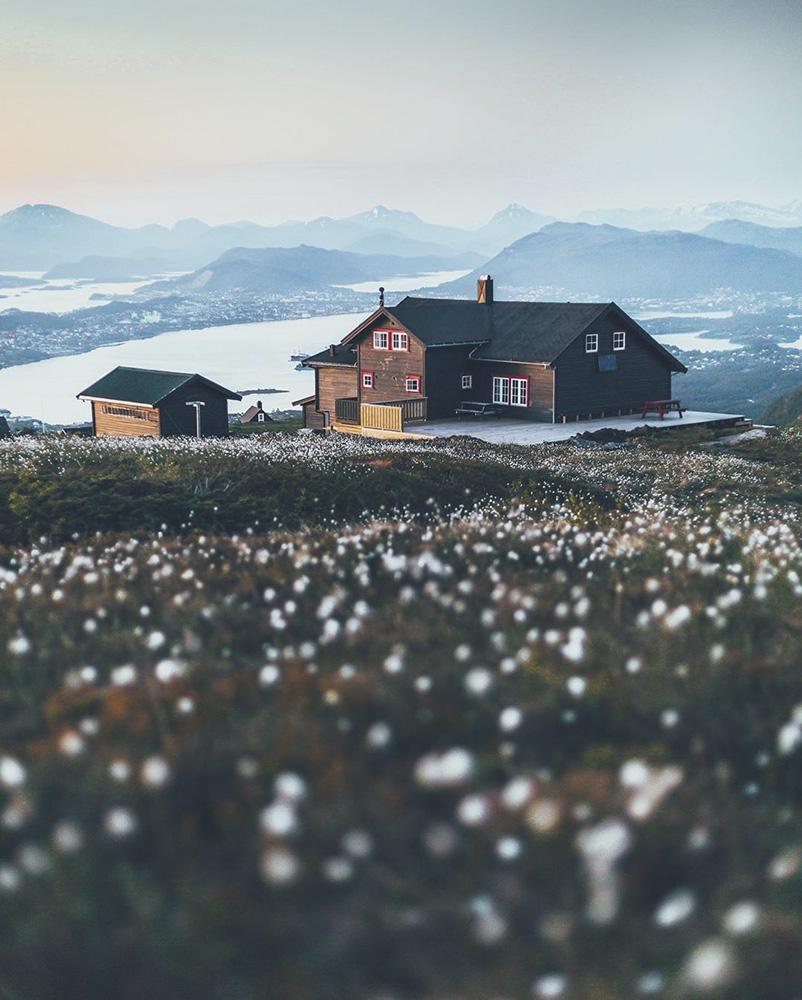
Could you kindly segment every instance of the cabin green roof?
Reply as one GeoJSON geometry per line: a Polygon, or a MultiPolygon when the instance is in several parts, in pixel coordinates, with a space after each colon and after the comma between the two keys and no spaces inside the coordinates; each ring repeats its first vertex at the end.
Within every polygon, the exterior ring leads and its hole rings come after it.
{"type": "Polygon", "coordinates": [[[196,380],[224,395],[230,400],[241,400],[242,396],[212,381],[197,373],[184,373],[134,368],[119,366],[78,394],[79,399],[92,398],[144,404],[155,406],[177,389],[196,380]]]}

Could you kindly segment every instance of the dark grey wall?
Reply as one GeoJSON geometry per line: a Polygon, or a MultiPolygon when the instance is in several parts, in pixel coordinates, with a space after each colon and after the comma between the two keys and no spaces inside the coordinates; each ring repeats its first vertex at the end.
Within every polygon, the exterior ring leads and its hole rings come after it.
{"type": "Polygon", "coordinates": [[[474,345],[437,348],[428,348],[425,355],[427,403],[427,419],[434,419],[454,416],[456,409],[463,400],[478,399],[474,389],[461,390],[461,375],[466,374],[474,374],[474,385],[476,380],[474,370],[475,366],[467,360],[468,354],[474,349],[474,345]]]}
{"type": "Polygon", "coordinates": [[[197,380],[182,386],[169,395],[160,406],[162,426],[162,436],[196,436],[195,408],[185,405],[190,400],[202,400],[206,405],[202,408],[201,419],[202,436],[228,436],[228,399],[217,391],[197,380]]]}
{"type": "Polygon", "coordinates": [[[642,408],[644,401],[671,398],[671,373],[665,362],[631,322],[623,320],[616,314],[604,315],[586,331],[599,333],[599,354],[615,354],[617,368],[615,372],[599,372],[597,354],[585,354],[585,334],[575,340],[556,361],[555,418],[608,414],[642,408]],[[612,351],[612,333],[617,330],[626,330],[626,350],[616,352],[612,351]]]}

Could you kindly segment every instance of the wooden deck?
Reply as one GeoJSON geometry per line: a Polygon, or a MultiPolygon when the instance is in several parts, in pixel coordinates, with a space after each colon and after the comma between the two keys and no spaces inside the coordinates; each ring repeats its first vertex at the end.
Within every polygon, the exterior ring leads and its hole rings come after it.
{"type": "Polygon", "coordinates": [[[678,414],[666,414],[664,419],[653,416],[644,419],[639,416],[615,417],[556,424],[504,419],[448,419],[432,421],[407,429],[405,436],[412,438],[438,438],[465,435],[492,443],[504,443],[524,445],[567,440],[580,433],[608,429],[631,431],[645,427],[663,430],[700,425],[722,428],[738,426],[746,419],[741,415],[687,410],[681,420],[678,414]]]}

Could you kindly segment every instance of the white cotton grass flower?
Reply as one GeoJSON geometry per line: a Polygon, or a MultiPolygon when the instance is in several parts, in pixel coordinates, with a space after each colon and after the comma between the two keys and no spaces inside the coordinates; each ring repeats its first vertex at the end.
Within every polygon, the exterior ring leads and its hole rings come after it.
{"type": "Polygon", "coordinates": [[[691,611],[686,605],[682,605],[665,615],[663,621],[663,625],[670,630],[674,631],[682,626],[690,620],[691,616],[691,611]]]}
{"type": "Polygon", "coordinates": [[[25,783],[27,775],[25,769],[19,761],[9,756],[5,756],[0,759],[0,783],[8,788],[15,788],[19,787],[25,783]]]}
{"type": "Polygon", "coordinates": [[[361,829],[353,829],[346,832],[343,836],[341,842],[343,849],[350,857],[361,860],[367,858],[372,854],[374,846],[373,838],[368,831],[361,829]]]}
{"type": "Polygon", "coordinates": [[[516,860],[521,856],[523,849],[522,842],[517,838],[508,836],[499,839],[496,843],[495,848],[496,854],[500,860],[507,862],[516,860]]]}
{"type": "Polygon", "coordinates": [[[477,696],[483,695],[489,690],[493,683],[493,676],[490,671],[482,667],[477,667],[468,672],[465,678],[465,687],[468,693],[477,696]]]}
{"type": "Polygon", "coordinates": [[[717,989],[726,985],[733,980],[735,969],[735,958],[733,949],[729,943],[720,939],[714,938],[701,944],[691,953],[683,969],[683,978],[692,990],[703,991],[717,989]]]}
{"type": "Polygon", "coordinates": [[[28,874],[37,877],[44,875],[49,871],[52,865],[52,859],[50,853],[38,844],[30,843],[22,845],[18,853],[17,858],[20,868],[28,874]]]}
{"type": "Polygon", "coordinates": [[[326,880],[336,884],[345,882],[351,879],[354,874],[354,867],[352,862],[349,858],[338,855],[324,860],[321,866],[322,875],[326,880]]]}
{"type": "Polygon", "coordinates": [[[9,893],[18,891],[22,884],[22,878],[18,868],[9,864],[0,865],[0,892],[9,893]]]}
{"type": "Polygon", "coordinates": [[[152,631],[148,636],[145,643],[146,647],[149,651],[156,651],[162,648],[166,642],[166,637],[162,631],[152,631]]]}
{"type": "Polygon", "coordinates": [[[112,669],[110,676],[111,683],[116,686],[129,686],[136,682],[137,676],[137,670],[133,665],[128,664],[112,669]]]}
{"type": "Polygon", "coordinates": [[[304,799],[307,793],[307,786],[305,780],[299,775],[293,772],[283,772],[277,776],[274,782],[274,792],[277,798],[292,802],[298,802],[304,799]]]}
{"type": "Polygon", "coordinates": [[[486,796],[478,793],[467,796],[460,801],[457,810],[457,817],[462,824],[466,826],[478,826],[486,822],[490,815],[490,806],[486,796]]]}
{"type": "Polygon", "coordinates": [[[65,820],[58,823],[54,828],[51,835],[51,842],[54,849],[60,853],[74,853],[82,848],[84,841],[84,836],[81,827],[75,822],[65,820]]]}
{"type": "Polygon", "coordinates": [[[749,933],[759,927],[760,917],[760,909],[756,904],[750,901],[742,901],[732,906],[725,914],[722,921],[723,928],[728,935],[736,937],[749,933]]]}
{"type": "Polygon", "coordinates": [[[20,633],[6,643],[8,651],[14,655],[19,656],[27,654],[32,649],[31,644],[27,637],[20,633]]]}
{"type": "Polygon", "coordinates": [[[140,775],[143,785],[154,789],[158,789],[164,786],[170,780],[171,772],[168,762],[162,756],[151,756],[144,761],[140,771],[140,775]]]}
{"type": "Polygon", "coordinates": [[[770,879],[774,881],[781,881],[794,876],[799,872],[802,867],[802,849],[795,847],[791,847],[786,849],[772,859],[767,868],[767,874],[770,879]]]}
{"type": "Polygon", "coordinates": [[[585,678],[578,676],[572,676],[566,683],[566,687],[568,691],[573,697],[578,698],[582,697],[585,693],[587,689],[587,682],[585,678]]]}
{"type": "Polygon", "coordinates": [[[372,749],[381,749],[389,745],[392,739],[392,730],[389,724],[383,721],[380,721],[373,724],[368,730],[365,737],[365,742],[368,747],[372,749]]]}
{"type": "Polygon", "coordinates": [[[434,823],[425,831],[423,842],[426,849],[433,857],[441,859],[449,856],[456,849],[459,839],[456,829],[450,823],[434,823]]]}
{"type": "Polygon", "coordinates": [[[490,908],[475,915],[472,927],[472,935],[475,941],[482,946],[489,947],[497,945],[506,937],[508,930],[508,921],[494,908],[490,908]]]}
{"type": "Polygon", "coordinates": [[[260,866],[262,877],[270,884],[279,887],[286,886],[294,882],[299,877],[301,870],[301,865],[296,855],[290,850],[283,846],[272,846],[263,853],[260,866]]]}
{"type": "Polygon", "coordinates": [[[276,801],[262,810],[259,819],[262,830],[269,835],[280,837],[285,837],[295,832],[298,827],[298,819],[293,803],[286,801],[276,801]]]}
{"type": "Polygon", "coordinates": [[[567,979],[564,975],[556,973],[552,973],[543,976],[536,980],[532,988],[532,995],[539,1000],[550,1000],[550,998],[557,998],[563,996],[567,988],[568,983],[567,979]]]}
{"type": "Polygon", "coordinates": [[[786,756],[794,752],[798,746],[802,743],[802,728],[794,722],[789,722],[780,729],[777,736],[777,750],[779,754],[786,756]]]}
{"type": "Polygon", "coordinates": [[[562,810],[558,801],[546,798],[534,801],[527,810],[525,817],[528,826],[536,833],[545,835],[551,833],[559,824],[562,817],[562,810]]]}
{"type": "Polygon", "coordinates": [[[74,757],[80,755],[84,750],[86,746],[85,742],[79,733],[74,730],[67,730],[61,736],[58,743],[60,751],[67,756],[74,757]]]}
{"type": "Polygon", "coordinates": [[[155,668],[155,677],[162,683],[169,683],[183,677],[186,672],[186,666],[178,660],[168,658],[160,661],[155,668]]]}
{"type": "Polygon", "coordinates": [[[657,971],[649,971],[641,975],[637,980],[635,986],[638,993],[649,996],[659,993],[665,988],[666,982],[664,975],[657,971]]]}
{"type": "Polygon", "coordinates": [[[108,769],[110,777],[115,781],[122,782],[129,780],[131,776],[131,768],[128,762],[122,759],[118,759],[111,762],[108,769]]]}
{"type": "Polygon", "coordinates": [[[518,708],[513,705],[502,710],[499,716],[499,728],[504,732],[511,732],[518,728],[523,721],[523,712],[518,708]]]}
{"type": "Polygon", "coordinates": [[[456,787],[463,784],[472,776],[474,769],[474,760],[472,754],[466,749],[459,747],[455,747],[442,752],[434,752],[426,755],[417,762],[414,774],[417,782],[424,787],[433,788],[441,788],[456,787]]]}
{"type": "Polygon", "coordinates": [[[654,915],[654,923],[661,928],[669,928],[685,921],[692,915],[696,907],[696,898],[693,892],[687,889],[679,889],[668,895],[658,907],[654,915]]]}
{"type": "Polygon", "coordinates": [[[500,801],[502,806],[509,811],[514,811],[520,809],[530,801],[535,792],[536,786],[534,781],[530,778],[519,776],[510,780],[500,794],[500,801]]]}
{"type": "Polygon", "coordinates": [[[259,682],[261,686],[266,687],[272,686],[280,680],[281,673],[278,667],[272,664],[269,664],[262,667],[259,674],[259,682]]]}
{"type": "Polygon", "coordinates": [[[593,924],[606,925],[613,923],[618,915],[620,890],[617,867],[619,860],[630,850],[632,839],[628,826],[619,819],[612,818],[603,821],[595,826],[586,828],[577,835],[576,844],[582,859],[588,886],[588,898],[586,908],[586,916],[593,924]]]}
{"type": "Polygon", "coordinates": [[[130,809],[123,807],[116,807],[109,810],[104,817],[104,827],[107,833],[116,838],[124,838],[130,836],[136,831],[138,824],[136,816],[130,809]]]}

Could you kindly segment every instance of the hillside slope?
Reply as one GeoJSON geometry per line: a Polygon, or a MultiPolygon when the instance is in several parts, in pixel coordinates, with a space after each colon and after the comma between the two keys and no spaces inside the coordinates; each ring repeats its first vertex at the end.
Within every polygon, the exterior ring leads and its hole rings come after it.
{"type": "Polygon", "coordinates": [[[292,437],[223,442],[17,441],[0,444],[0,501],[32,545],[0,549],[0,650],[3,655],[0,860],[0,976],[9,996],[85,1000],[292,1000],[682,997],[789,1000],[802,980],[799,944],[802,810],[799,640],[802,603],[801,435],[784,431],[718,456],[670,435],[614,449],[575,445],[499,449],[462,439],[437,444],[292,437]]]}

